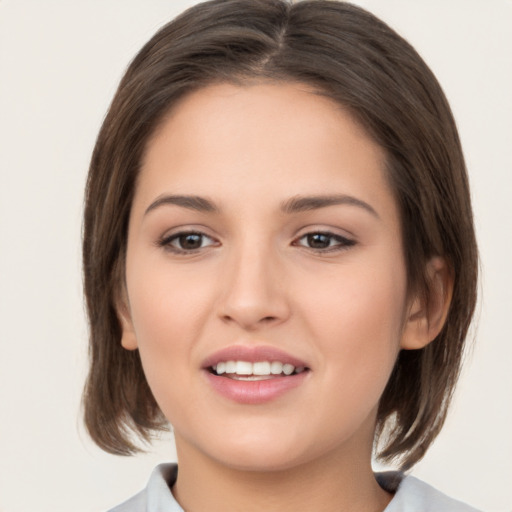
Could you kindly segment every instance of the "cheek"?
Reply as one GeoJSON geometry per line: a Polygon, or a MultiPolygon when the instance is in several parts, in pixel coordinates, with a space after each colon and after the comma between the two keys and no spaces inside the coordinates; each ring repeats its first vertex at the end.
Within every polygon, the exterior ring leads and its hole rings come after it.
{"type": "Polygon", "coordinates": [[[135,256],[127,262],[127,284],[132,318],[139,343],[143,345],[161,345],[162,350],[172,350],[181,344],[186,345],[191,338],[198,335],[202,325],[201,321],[211,301],[208,287],[199,281],[201,277],[185,268],[174,268],[166,263],[165,259],[160,257],[142,259],[135,256]]]}
{"type": "Polygon", "coordinates": [[[321,346],[322,353],[329,354],[331,359],[325,363],[326,375],[333,381],[357,391],[374,393],[377,401],[386,384],[399,351],[403,314],[406,297],[406,276],[402,265],[398,264],[380,262],[380,265],[364,265],[351,267],[342,272],[332,273],[317,293],[309,295],[309,300],[303,306],[313,336],[321,346]]]}
{"type": "Polygon", "coordinates": [[[131,260],[127,260],[127,287],[132,321],[145,374],[155,397],[168,417],[168,412],[172,409],[167,405],[181,399],[176,391],[182,388],[182,384],[197,369],[198,357],[196,353],[198,340],[206,325],[210,299],[204,286],[200,286],[186,271],[172,272],[164,261],[144,260],[133,253],[131,260]]]}
{"type": "Polygon", "coordinates": [[[131,304],[133,323],[138,344],[139,353],[148,384],[160,408],[170,423],[179,425],[182,417],[194,416],[194,402],[187,398],[195,393],[194,388],[198,384],[189,377],[197,371],[197,359],[194,355],[194,342],[200,335],[202,322],[201,317],[201,308],[197,307],[198,296],[192,293],[184,293],[179,289],[184,283],[163,279],[152,280],[148,278],[132,282],[131,292],[134,299],[131,304]]]}
{"type": "MultiPolygon", "coordinates": [[[[321,381],[321,388],[329,391],[321,405],[323,412],[321,416],[333,439],[341,435],[349,437],[363,425],[367,425],[367,436],[372,437],[377,407],[398,356],[404,298],[405,279],[402,284],[386,277],[380,272],[366,271],[362,274],[352,273],[335,282],[323,299],[312,300],[309,304],[310,329],[321,351],[327,357],[321,361],[316,375],[321,381]]],[[[321,407],[319,403],[311,407],[321,407]]]]}

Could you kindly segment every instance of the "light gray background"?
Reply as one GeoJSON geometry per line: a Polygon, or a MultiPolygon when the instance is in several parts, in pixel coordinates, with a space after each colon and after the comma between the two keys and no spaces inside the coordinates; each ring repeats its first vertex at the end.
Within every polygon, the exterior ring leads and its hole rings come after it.
{"type": "MultiPolygon", "coordinates": [[[[44,512],[105,510],[142,488],[154,464],[174,457],[171,441],[163,440],[150,455],[127,459],[104,454],[87,439],[80,425],[79,404],[86,362],[86,333],[81,294],[80,255],[81,208],[84,179],[95,137],[120,76],[131,58],[157,28],[194,1],[178,0],[0,0],[0,512],[44,512]]],[[[474,353],[465,370],[448,423],[435,445],[413,473],[448,493],[490,512],[512,510],[512,269],[512,59],[512,4],[511,0],[358,0],[409,39],[436,73],[452,105],[459,127],[470,173],[482,264],[482,300],[474,353]]]]}

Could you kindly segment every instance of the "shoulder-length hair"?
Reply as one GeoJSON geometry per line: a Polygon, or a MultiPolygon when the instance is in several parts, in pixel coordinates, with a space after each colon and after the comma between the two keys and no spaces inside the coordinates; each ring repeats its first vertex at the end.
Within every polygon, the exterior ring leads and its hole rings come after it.
{"type": "Polygon", "coordinates": [[[123,284],[128,221],[142,156],[149,140],[165,114],[186,94],[216,82],[246,83],[256,80],[303,82],[347,108],[386,153],[386,171],[400,210],[409,289],[422,291],[428,301],[427,260],[438,254],[446,259],[454,276],[453,296],[446,323],[437,338],[422,350],[401,351],[379,406],[376,434],[382,459],[399,461],[402,468],[410,467],[421,458],[442,427],[459,372],[467,332],[475,306],[478,262],[467,176],[458,135],[450,107],[435,77],[413,48],[383,22],[361,8],[340,1],[308,0],[293,4],[280,0],[212,0],[192,7],[158,31],[133,60],[120,83],[98,137],[92,157],[86,189],[83,240],[83,267],[85,292],[90,329],[90,369],[84,393],[85,424],[94,441],[104,450],[121,455],[137,452],[132,433],[149,442],[154,430],[166,428],[166,422],[152,394],[143,372],[138,352],[121,348],[121,328],[115,308],[123,284]]]}

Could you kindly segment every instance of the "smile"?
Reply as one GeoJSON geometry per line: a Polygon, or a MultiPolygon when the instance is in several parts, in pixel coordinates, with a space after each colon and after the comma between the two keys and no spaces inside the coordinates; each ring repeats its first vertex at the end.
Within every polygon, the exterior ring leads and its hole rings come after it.
{"type": "Polygon", "coordinates": [[[312,372],[310,366],[307,362],[296,357],[273,346],[265,345],[258,345],[236,344],[225,348],[212,354],[204,360],[202,366],[203,374],[211,390],[224,399],[241,404],[254,405],[272,402],[300,387],[309,381],[312,372]]]}
{"type": "Polygon", "coordinates": [[[258,361],[254,362],[242,361],[220,361],[210,369],[214,374],[237,380],[253,381],[270,379],[282,376],[288,376],[301,373],[305,371],[305,366],[295,366],[289,363],[283,363],[279,361],[258,361]]]}

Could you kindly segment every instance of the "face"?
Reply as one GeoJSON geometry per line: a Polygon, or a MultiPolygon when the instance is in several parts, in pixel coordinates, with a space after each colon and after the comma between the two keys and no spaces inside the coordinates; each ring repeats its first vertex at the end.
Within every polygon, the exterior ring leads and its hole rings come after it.
{"type": "Polygon", "coordinates": [[[397,206],[383,172],[384,153],[342,107],[300,84],[265,84],[242,86],[223,84],[207,87],[186,97],[172,110],[148,145],[131,211],[126,260],[126,299],[121,311],[124,348],[139,350],[147,379],[157,401],[175,431],[178,453],[192,453],[231,467],[257,470],[285,468],[334,454],[370,455],[377,406],[401,346],[408,341],[407,283],[397,206]]]}

